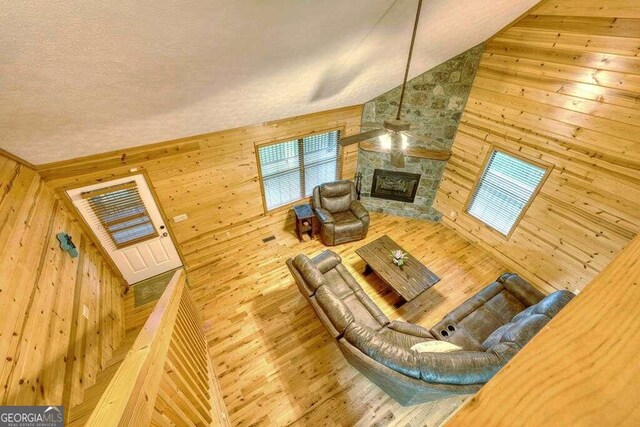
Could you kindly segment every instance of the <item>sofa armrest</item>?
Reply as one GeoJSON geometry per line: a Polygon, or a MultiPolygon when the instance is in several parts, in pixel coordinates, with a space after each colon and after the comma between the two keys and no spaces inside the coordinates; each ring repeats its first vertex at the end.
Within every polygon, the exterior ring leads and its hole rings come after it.
{"type": "Polygon", "coordinates": [[[434,383],[462,385],[481,384],[485,383],[495,375],[505,363],[495,354],[487,352],[473,351],[455,351],[457,352],[439,353],[432,353],[428,352],[416,354],[416,362],[420,370],[420,377],[425,381],[434,383]]]}
{"type": "Polygon", "coordinates": [[[334,223],[335,220],[329,211],[323,208],[316,208],[315,210],[317,216],[321,223],[325,224],[334,223]]]}
{"type": "Polygon", "coordinates": [[[356,200],[352,201],[349,208],[350,210],[356,218],[361,219],[369,215],[369,214],[368,210],[364,207],[360,201],[356,200]]]}
{"type": "Polygon", "coordinates": [[[526,306],[531,306],[541,301],[545,296],[544,294],[528,282],[515,273],[505,273],[496,280],[504,285],[505,289],[506,289],[526,306]]]}
{"type": "Polygon", "coordinates": [[[398,332],[422,338],[434,339],[434,336],[426,329],[419,325],[405,322],[403,321],[393,320],[387,327],[398,332]]]}

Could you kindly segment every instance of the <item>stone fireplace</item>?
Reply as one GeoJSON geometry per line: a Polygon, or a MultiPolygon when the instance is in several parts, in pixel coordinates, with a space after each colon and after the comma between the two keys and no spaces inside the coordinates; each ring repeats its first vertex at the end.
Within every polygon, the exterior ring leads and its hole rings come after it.
{"type": "Polygon", "coordinates": [[[364,205],[371,211],[428,220],[438,220],[441,215],[431,207],[439,183],[439,179],[447,162],[430,160],[405,156],[405,167],[401,169],[396,168],[390,164],[389,155],[360,149],[358,155],[358,172],[362,174],[361,183],[361,198],[364,205]]]}
{"type": "Polygon", "coordinates": [[[420,179],[420,174],[409,173],[379,169],[374,169],[373,178],[370,195],[372,197],[389,200],[395,200],[410,203],[414,202],[420,179]]]}
{"type": "MultiPolygon", "coordinates": [[[[409,81],[402,110],[402,116],[411,122],[411,132],[423,137],[427,142],[408,148],[443,150],[451,149],[482,53],[483,46],[479,45],[441,64],[409,81]]],[[[358,151],[357,170],[361,177],[361,193],[362,203],[371,211],[426,220],[438,220],[442,215],[433,208],[436,193],[447,162],[417,156],[405,155],[405,168],[397,168],[390,164],[390,155],[379,150],[367,149],[367,145],[361,144],[358,151]],[[410,181],[404,178],[410,175],[419,177],[410,181]]],[[[395,117],[400,93],[400,87],[396,88],[364,104],[362,122],[374,122],[381,123],[385,119],[395,117]]]]}

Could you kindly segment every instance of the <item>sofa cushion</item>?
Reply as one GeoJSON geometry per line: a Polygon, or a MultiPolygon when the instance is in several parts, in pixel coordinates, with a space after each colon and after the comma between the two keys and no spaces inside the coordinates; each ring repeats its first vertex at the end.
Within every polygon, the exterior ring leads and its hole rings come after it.
{"type": "Polygon", "coordinates": [[[342,212],[338,212],[334,214],[335,223],[334,223],[336,231],[342,234],[347,235],[356,235],[361,234],[364,227],[364,223],[359,219],[354,216],[349,210],[342,212]]]}
{"type": "Polygon", "coordinates": [[[362,223],[350,210],[345,210],[347,211],[337,212],[333,215],[336,223],[347,223],[351,222],[359,224],[363,224],[362,223]]]}
{"type": "Polygon", "coordinates": [[[551,319],[547,315],[537,314],[525,318],[517,322],[513,323],[513,327],[508,329],[501,337],[500,342],[512,342],[516,344],[521,348],[525,346],[551,319]]]}
{"type": "Polygon", "coordinates": [[[488,352],[496,355],[503,365],[505,364],[513,358],[520,348],[519,346],[512,342],[501,342],[491,347],[488,352]]]}
{"type": "Polygon", "coordinates": [[[354,321],[354,316],[346,305],[334,294],[330,288],[326,286],[322,286],[316,291],[315,298],[317,302],[338,333],[342,334],[348,325],[354,321]]]}
{"type": "Polygon", "coordinates": [[[464,318],[458,323],[468,331],[469,335],[477,341],[480,342],[484,341],[493,331],[503,325],[503,322],[484,306],[481,306],[464,318]]]}
{"type": "Polygon", "coordinates": [[[334,293],[338,298],[342,299],[354,292],[335,267],[324,274],[324,281],[325,285],[329,287],[334,293]]]}
{"type": "Polygon", "coordinates": [[[420,371],[417,366],[416,361],[416,353],[412,351],[399,346],[382,335],[376,334],[369,328],[356,322],[352,322],[346,329],[344,335],[344,339],[374,360],[396,371],[415,378],[420,378],[420,371]]]}
{"type": "MultiPolygon", "coordinates": [[[[352,199],[349,191],[346,194],[334,196],[329,196],[321,193],[321,203],[322,207],[328,211],[335,216],[336,213],[340,213],[346,210],[348,210],[352,199]]],[[[336,217],[336,223],[338,220],[336,217]]]]}
{"type": "Polygon", "coordinates": [[[410,349],[419,353],[429,352],[434,353],[446,353],[455,351],[459,351],[463,350],[463,348],[449,342],[438,340],[428,340],[430,341],[425,341],[414,344],[410,349]]]}
{"type": "Polygon", "coordinates": [[[486,303],[490,299],[502,291],[504,288],[501,283],[493,282],[477,293],[446,315],[440,323],[433,327],[434,330],[439,329],[438,325],[441,323],[450,322],[458,322],[468,316],[486,303]]]}
{"type": "Polygon", "coordinates": [[[428,338],[432,339],[434,338],[431,332],[419,325],[398,320],[394,320],[389,323],[388,327],[393,330],[397,331],[401,333],[407,334],[422,338],[428,338]]]}
{"type": "Polygon", "coordinates": [[[486,339],[482,344],[485,349],[489,348],[500,342],[503,335],[509,330],[514,327],[515,323],[508,323],[498,328],[490,335],[486,339]]]}
{"type": "Polygon", "coordinates": [[[502,291],[487,301],[484,306],[496,318],[503,324],[510,322],[515,315],[528,307],[525,305],[508,290],[502,290],[502,291]]]}
{"type": "Polygon", "coordinates": [[[433,338],[428,338],[420,337],[400,332],[392,329],[388,325],[379,330],[378,334],[382,336],[386,339],[405,349],[411,349],[411,347],[415,345],[426,341],[433,340],[433,338]]]}
{"type": "MultiPolygon", "coordinates": [[[[325,284],[323,275],[316,265],[306,256],[303,254],[298,254],[293,260],[293,264],[296,268],[310,289],[310,290],[315,291],[325,284]]],[[[309,295],[312,296],[314,292],[309,295]]]]}
{"type": "Polygon", "coordinates": [[[342,212],[348,210],[352,200],[356,200],[355,187],[352,181],[346,180],[341,180],[322,184],[314,189],[314,205],[316,208],[321,207],[333,214],[337,212],[342,212]]]}
{"type": "Polygon", "coordinates": [[[525,316],[514,322],[508,323],[497,329],[483,342],[483,346],[487,349],[501,342],[513,342],[522,347],[551,319],[544,315],[536,314],[538,315],[525,316]]]}
{"type": "Polygon", "coordinates": [[[344,304],[349,308],[357,322],[375,331],[377,331],[383,326],[389,323],[388,318],[381,311],[362,290],[360,290],[348,296],[343,299],[344,304]]]}
{"type": "Polygon", "coordinates": [[[572,292],[564,290],[560,290],[550,294],[545,297],[538,303],[528,308],[517,315],[513,319],[513,321],[517,321],[525,317],[536,314],[543,314],[551,318],[555,316],[574,296],[572,292]]]}
{"type": "Polygon", "coordinates": [[[353,292],[356,292],[363,289],[361,287],[358,283],[349,272],[343,264],[338,264],[335,269],[340,275],[345,282],[353,292]]]}

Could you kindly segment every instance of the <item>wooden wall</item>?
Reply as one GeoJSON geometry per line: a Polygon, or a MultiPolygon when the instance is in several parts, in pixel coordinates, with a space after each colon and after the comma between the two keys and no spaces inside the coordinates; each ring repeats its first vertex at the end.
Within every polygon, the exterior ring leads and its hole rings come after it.
{"type": "Polygon", "coordinates": [[[436,200],[436,208],[444,214],[443,222],[491,252],[512,269],[544,289],[583,289],[640,230],[640,56],[640,3],[636,0],[553,0],[544,2],[529,15],[488,42],[473,87],[436,200]],[[555,165],[552,173],[510,239],[506,240],[466,214],[464,208],[482,165],[492,146],[519,153],[555,165]]]}
{"type": "Polygon", "coordinates": [[[118,346],[124,332],[122,294],[122,284],[112,273],[100,254],[83,233],[77,223],[34,170],[0,154],[0,359],[1,405],[41,405],[77,403],[82,399],[84,389],[94,383],[96,374],[118,346]],[[69,232],[81,255],[75,259],[60,249],[56,234],[62,231],[69,232]],[[81,315],[83,303],[89,308],[89,320],[81,315]]]}
{"type": "MultiPolygon", "coordinates": [[[[264,215],[255,151],[256,144],[285,140],[333,129],[341,129],[347,135],[359,132],[359,128],[362,106],[354,106],[240,128],[122,151],[41,166],[37,169],[50,186],[59,190],[80,186],[129,174],[131,167],[146,172],[157,195],[162,209],[168,219],[185,212],[189,217],[186,221],[175,223],[171,220],[170,224],[180,252],[185,260],[187,269],[193,269],[213,261],[212,256],[215,246],[234,236],[232,227],[251,221],[264,215]]],[[[356,152],[352,149],[344,151],[343,164],[344,177],[352,178],[355,170],[356,152]]]]}

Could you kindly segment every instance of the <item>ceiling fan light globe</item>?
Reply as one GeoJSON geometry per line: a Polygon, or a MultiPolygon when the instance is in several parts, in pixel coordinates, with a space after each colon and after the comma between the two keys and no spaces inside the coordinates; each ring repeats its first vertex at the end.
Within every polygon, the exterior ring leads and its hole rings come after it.
{"type": "Polygon", "coordinates": [[[391,137],[387,132],[387,134],[380,136],[379,139],[382,149],[383,148],[386,150],[392,149],[391,148],[392,143],[391,138],[391,137]]]}
{"type": "Polygon", "coordinates": [[[406,134],[402,133],[401,136],[401,148],[403,151],[407,149],[409,145],[408,138],[406,134]]]}

